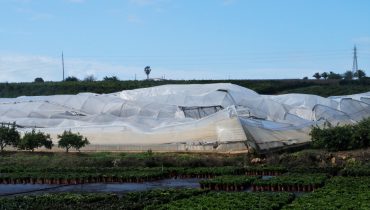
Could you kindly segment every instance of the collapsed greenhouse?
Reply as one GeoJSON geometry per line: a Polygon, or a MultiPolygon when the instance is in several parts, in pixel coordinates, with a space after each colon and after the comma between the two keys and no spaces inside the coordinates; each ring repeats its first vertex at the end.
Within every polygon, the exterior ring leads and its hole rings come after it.
{"type": "Polygon", "coordinates": [[[370,92],[361,94],[324,98],[319,96],[303,94],[261,95],[249,89],[235,85],[221,84],[187,85],[166,85],[148,88],[129,90],[108,94],[80,93],[76,95],[24,96],[16,98],[0,98],[0,122],[6,123],[15,122],[22,133],[36,129],[52,135],[54,143],[58,142],[57,135],[66,130],[80,133],[88,138],[91,144],[82,149],[89,151],[185,151],[230,152],[247,151],[251,148],[261,152],[292,147],[307,144],[310,140],[309,132],[314,125],[322,126],[326,122],[333,124],[351,124],[370,116],[370,92]]]}

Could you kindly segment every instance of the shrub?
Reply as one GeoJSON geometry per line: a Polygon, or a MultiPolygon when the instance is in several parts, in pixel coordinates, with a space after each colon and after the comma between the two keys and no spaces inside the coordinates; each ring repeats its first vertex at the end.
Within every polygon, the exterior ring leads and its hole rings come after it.
{"type": "Polygon", "coordinates": [[[369,147],[370,143],[370,118],[368,118],[361,121],[356,125],[353,127],[355,127],[354,129],[355,131],[353,135],[354,142],[352,143],[357,144],[362,148],[366,148],[369,147]]]}
{"type": "Polygon", "coordinates": [[[322,148],[331,151],[348,150],[360,148],[367,148],[370,143],[370,118],[365,119],[354,125],[333,126],[329,123],[325,124],[323,128],[317,126],[313,127],[310,133],[312,141],[312,146],[315,148],[322,148]]]}
{"type": "Polygon", "coordinates": [[[62,135],[58,135],[59,140],[60,139],[58,143],[58,147],[67,149],[66,150],[66,152],[68,152],[70,148],[74,148],[78,151],[80,151],[80,147],[81,148],[89,144],[89,142],[86,137],[84,137],[78,133],[73,133],[69,130],[70,131],[64,131],[62,135]]]}
{"type": "Polygon", "coordinates": [[[20,141],[18,145],[18,148],[22,150],[29,150],[34,151],[35,148],[38,148],[43,146],[48,149],[51,149],[53,145],[52,141],[49,134],[44,134],[43,132],[39,131],[38,130],[37,134],[34,128],[31,132],[26,132],[22,139],[20,141]]]}

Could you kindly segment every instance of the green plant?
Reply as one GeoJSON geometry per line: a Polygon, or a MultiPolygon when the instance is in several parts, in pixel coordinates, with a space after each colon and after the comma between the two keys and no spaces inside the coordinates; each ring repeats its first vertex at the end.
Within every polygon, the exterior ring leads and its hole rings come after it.
{"type": "Polygon", "coordinates": [[[151,206],[165,204],[172,201],[183,199],[207,193],[206,191],[195,189],[169,189],[167,190],[154,190],[139,192],[127,193],[122,196],[109,193],[58,193],[35,195],[20,196],[8,198],[0,198],[0,209],[14,210],[19,209],[29,210],[34,209],[80,209],[78,210],[87,209],[109,209],[113,210],[117,209],[134,210],[141,210],[146,208],[153,209],[151,206]]]}
{"type": "Polygon", "coordinates": [[[362,177],[358,178],[348,177],[335,177],[330,180],[324,187],[315,191],[311,193],[306,194],[294,200],[290,205],[284,206],[283,210],[292,209],[315,209],[319,210],[336,209],[370,209],[370,195],[369,191],[370,181],[370,177],[362,177]]]}
{"type": "Polygon", "coordinates": [[[324,183],[327,178],[327,174],[285,174],[285,175],[274,177],[268,180],[258,180],[260,179],[255,180],[252,187],[254,191],[311,191],[316,189],[324,185],[324,183]]]}
{"type": "Polygon", "coordinates": [[[0,146],[1,152],[3,151],[6,146],[10,146],[11,145],[16,147],[20,139],[20,135],[16,128],[16,126],[15,121],[14,123],[10,125],[10,123],[6,125],[2,123],[0,127],[0,146]]]}
{"type": "Polygon", "coordinates": [[[212,179],[208,179],[200,181],[201,188],[204,189],[216,190],[233,191],[240,191],[244,190],[254,181],[261,177],[253,176],[247,176],[243,175],[241,176],[229,175],[226,175],[222,176],[218,176],[212,179]]]}
{"type": "Polygon", "coordinates": [[[17,147],[22,150],[29,150],[34,151],[35,148],[38,148],[43,146],[48,149],[51,149],[53,145],[52,141],[49,134],[44,134],[44,133],[40,131],[36,132],[34,128],[31,132],[26,132],[24,136],[21,139],[17,147]]]}
{"type": "Polygon", "coordinates": [[[39,77],[38,77],[34,79],[34,82],[37,83],[43,83],[44,82],[43,78],[39,77]]]}
{"type": "Polygon", "coordinates": [[[285,204],[290,202],[294,199],[294,195],[290,193],[260,193],[238,192],[233,193],[217,192],[213,192],[198,196],[193,196],[189,198],[175,201],[169,203],[151,207],[145,209],[167,210],[168,209],[184,210],[193,209],[207,209],[218,210],[231,209],[236,210],[249,209],[276,210],[281,208],[285,204]]]}
{"type": "Polygon", "coordinates": [[[66,152],[68,152],[70,148],[74,148],[79,151],[81,150],[79,149],[89,144],[89,142],[86,137],[84,138],[81,134],[77,133],[73,133],[69,130],[70,131],[64,131],[62,135],[58,135],[59,140],[60,139],[58,143],[58,147],[65,148],[66,150],[66,152]]]}
{"type": "Polygon", "coordinates": [[[367,118],[354,125],[333,126],[329,123],[326,123],[323,128],[316,126],[313,127],[310,133],[312,141],[312,146],[315,148],[321,148],[325,149],[329,151],[333,151],[348,150],[360,148],[367,148],[370,143],[370,118],[367,118]]]}

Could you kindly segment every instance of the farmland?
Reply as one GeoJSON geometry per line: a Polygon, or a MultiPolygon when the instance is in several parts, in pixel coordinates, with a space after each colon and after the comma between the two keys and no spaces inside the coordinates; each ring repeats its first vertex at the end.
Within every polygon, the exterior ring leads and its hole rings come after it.
{"type": "Polygon", "coordinates": [[[127,183],[137,183],[142,185],[164,179],[169,180],[195,179],[199,180],[199,187],[175,189],[169,188],[155,189],[133,192],[114,193],[104,192],[45,192],[18,194],[0,197],[0,209],[137,209],[341,209],[368,209],[370,204],[369,200],[370,180],[369,149],[354,151],[330,153],[318,150],[307,150],[296,152],[277,154],[261,157],[261,163],[251,163],[255,157],[251,155],[173,153],[154,153],[150,152],[133,154],[125,153],[44,153],[22,152],[5,152],[1,154],[0,165],[0,186],[23,185],[57,185],[80,186],[98,183],[121,185],[127,183]],[[302,162],[300,158],[304,158],[307,162],[302,162]],[[333,158],[338,158],[334,163],[333,158]]]}

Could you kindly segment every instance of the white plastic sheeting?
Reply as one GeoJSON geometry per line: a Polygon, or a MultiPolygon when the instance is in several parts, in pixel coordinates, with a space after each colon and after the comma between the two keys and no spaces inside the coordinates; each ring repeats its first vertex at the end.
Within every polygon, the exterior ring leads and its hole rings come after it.
{"type": "Polygon", "coordinates": [[[109,94],[82,93],[75,95],[36,96],[30,97],[25,96],[12,99],[6,98],[0,99],[0,122],[16,122],[22,132],[28,131],[34,128],[51,134],[56,143],[56,136],[66,130],[79,132],[90,140],[91,144],[84,150],[131,150],[188,151],[217,151],[224,152],[245,150],[252,147],[261,152],[303,144],[310,141],[309,132],[313,125],[321,125],[327,121],[333,124],[342,124],[355,123],[363,118],[370,117],[370,93],[324,98],[319,96],[302,94],[291,94],[271,96],[258,94],[252,90],[231,84],[207,84],[203,85],[168,85],[125,91],[109,94]]]}

